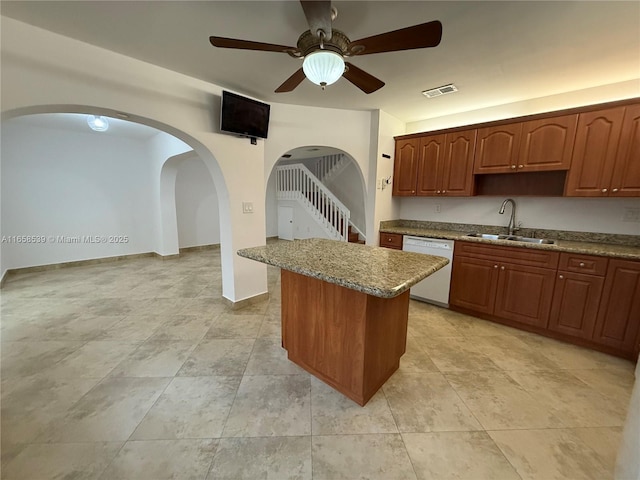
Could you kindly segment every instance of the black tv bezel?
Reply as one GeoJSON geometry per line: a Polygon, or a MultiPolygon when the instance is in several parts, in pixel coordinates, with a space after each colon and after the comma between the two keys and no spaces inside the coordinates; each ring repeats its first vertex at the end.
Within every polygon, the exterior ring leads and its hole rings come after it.
{"type": "Polygon", "coordinates": [[[268,138],[269,123],[270,117],[270,104],[258,101],[251,98],[240,95],[236,93],[223,90],[221,96],[220,119],[220,132],[242,137],[249,138],[260,138],[264,139],[268,138]],[[223,121],[225,109],[225,99],[231,97],[236,101],[240,101],[253,106],[257,106],[264,111],[266,111],[266,124],[264,129],[260,130],[259,134],[253,134],[239,129],[235,130],[227,129],[223,128],[223,121]]]}

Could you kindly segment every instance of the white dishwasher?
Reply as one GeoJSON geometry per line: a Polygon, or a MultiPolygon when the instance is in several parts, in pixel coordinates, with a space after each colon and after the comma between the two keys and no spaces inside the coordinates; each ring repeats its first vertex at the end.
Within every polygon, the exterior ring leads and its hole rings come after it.
{"type": "Polygon", "coordinates": [[[417,237],[404,235],[403,240],[403,251],[419,253],[448,258],[449,264],[428,277],[421,281],[411,288],[410,293],[411,298],[443,306],[448,306],[450,283],[454,244],[454,241],[421,237],[417,237]]]}

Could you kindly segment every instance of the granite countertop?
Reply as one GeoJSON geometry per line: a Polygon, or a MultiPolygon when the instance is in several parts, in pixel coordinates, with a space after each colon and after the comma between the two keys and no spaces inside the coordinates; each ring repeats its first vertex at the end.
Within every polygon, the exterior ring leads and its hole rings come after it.
{"type": "Polygon", "coordinates": [[[381,222],[380,233],[392,233],[424,237],[446,239],[506,246],[564,252],[570,252],[635,260],[640,260],[640,236],[622,235],[593,234],[586,232],[571,232],[525,229],[517,232],[518,235],[553,239],[555,244],[537,244],[504,240],[491,240],[466,236],[468,233],[479,232],[485,233],[502,234],[506,233],[506,229],[501,227],[412,221],[408,220],[398,220],[394,221],[381,222]]]}
{"type": "Polygon", "coordinates": [[[449,262],[446,258],[325,239],[306,239],[287,242],[279,242],[263,246],[237,250],[239,256],[254,260],[371,295],[384,298],[391,298],[401,294],[420,281],[443,267],[449,262]]]}

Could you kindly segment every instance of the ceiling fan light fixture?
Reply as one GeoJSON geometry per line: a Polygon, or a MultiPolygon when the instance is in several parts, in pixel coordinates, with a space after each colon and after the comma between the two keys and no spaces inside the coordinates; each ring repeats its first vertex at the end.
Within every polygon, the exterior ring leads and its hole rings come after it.
{"type": "Polygon", "coordinates": [[[106,117],[103,116],[89,115],[87,119],[88,124],[91,129],[98,132],[103,132],[109,129],[109,123],[106,117]]]}
{"type": "Polygon", "coordinates": [[[336,82],[343,74],[345,70],[345,63],[343,57],[337,53],[327,50],[318,50],[306,56],[303,62],[303,70],[306,77],[315,84],[319,85],[323,88],[336,82]]]}

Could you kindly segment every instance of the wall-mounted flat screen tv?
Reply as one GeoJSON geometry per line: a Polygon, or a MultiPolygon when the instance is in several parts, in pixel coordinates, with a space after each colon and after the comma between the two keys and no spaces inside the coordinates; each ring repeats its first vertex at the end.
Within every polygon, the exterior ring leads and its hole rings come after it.
{"type": "Polygon", "coordinates": [[[226,91],[222,91],[221,116],[221,131],[247,137],[252,137],[267,138],[270,112],[270,105],[226,91]]]}

